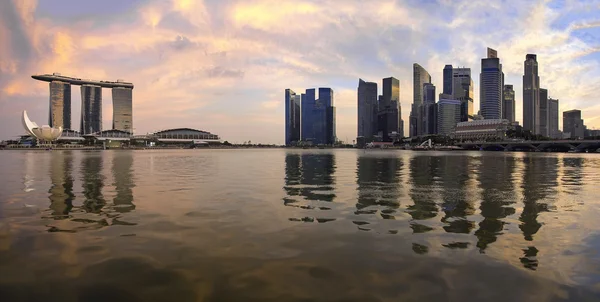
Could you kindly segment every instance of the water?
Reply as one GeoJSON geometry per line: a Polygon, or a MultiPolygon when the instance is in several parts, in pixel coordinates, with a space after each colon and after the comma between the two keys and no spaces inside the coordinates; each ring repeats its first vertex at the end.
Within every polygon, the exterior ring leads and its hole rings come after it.
{"type": "Polygon", "coordinates": [[[252,150],[96,151],[0,151],[0,301],[414,301],[598,301],[600,297],[600,156],[593,154],[569,154],[331,150],[252,150]]]}

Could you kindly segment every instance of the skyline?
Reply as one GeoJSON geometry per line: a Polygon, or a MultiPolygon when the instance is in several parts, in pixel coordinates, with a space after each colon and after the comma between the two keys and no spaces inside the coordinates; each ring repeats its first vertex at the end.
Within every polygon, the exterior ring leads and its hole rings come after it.
{"type": "MultiPolygon", "coordinates": [[[[506,83],[515,86],[516,120],[523,124],[522,93],[523,60],[529,52],[537,55],[541,87],[548,89],[550,98],[559,99],[560,111],[580,109],[589,128],[600,128],[600,107],[596,90],[600,85],[600,43],[599,0],[587,3],[563,2],[539,2],[525,3],[513,1],[488,5],[484,1],[460,2],[383,1],[371,8],[361,8],[358,1],[350,1],[340,6],[332,1],[318,2],[305,1],[271,5],[276,2],[194,1],[105,2],[101,5],[62,0],[54,3],[3,1],[0,8],[0,139],[10,139],[20,134],[19,112],[26,108],[33,120],[47,120],[48,89],[46,83],[31,80],[31,74],[58,72],[83,78],[122,79],[136,84],[134,108],[136,134],[177,127],[189,127],[217,133],[225,140],[232,142],[252,141],[284,144],[284,101],[280,96],[285,87],[300,92],[303,87],[332,87],[336,103],[337,137],[348,142],[355,138],[357,126],[356,83],[359,78],[372,83],[391,76],[400,80],[400,100],[406,135],[413,97],[412,63],[418,63],[429,72],[439,92],[443,88],[442,72],[445,64],[469,68],[473,71],[475,113],[479,107],[479,72],[486,47],[496,49],[503,65],[506,83]],[[296,24],[280,25],[288,19],[309,17],[314,21],[309,27],[296,24]],[[371,14],[379,14],[381,18],[372,19],[371,14]]],[[[78,126],[81,101],[79,91],[72,91],[72,124],[78,126]]],[[[112,104],[103,103],[102,129],[110,129],[112,122],[112,104]]],[[[113,98],[106,90],[103,100],[113,98]]]]}

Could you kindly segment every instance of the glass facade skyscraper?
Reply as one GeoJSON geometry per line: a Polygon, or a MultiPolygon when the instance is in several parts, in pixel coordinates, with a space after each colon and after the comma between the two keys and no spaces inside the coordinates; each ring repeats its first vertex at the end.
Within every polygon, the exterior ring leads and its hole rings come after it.
{"type": "Polygon", "coordinates": [[[61,127],[64,129],[71,129],[71,84],[59,81],[53,81],[49,83],[50,92],[49,109],[49,118],[48,125],[51,127],[61,127]]]}
{"type": "Polygon", "coordinates": [[[333,99],[333,90],[329,88],[319,88],[319,97],[317,100],[315,89],[307,89],[305,94],[301,94],[301,130],[301,139],[304,141],[309,141],[315,144],[334,144],[336,139],[335,114],[336,114],[333,99]]]}
{"type": "Polygon", "coordinates": [[[377,100],[378,96],[377,83],[371,82],[366,82],[360,78],[357,93],[357,106],[358,110],[357,137],[363,137],[366,142],[371,142],[377,131],[377,119],[378,107],[377,100]]]}
{"type": "Polygon", "coordinates": [[[295,92],[290,89],[286,89],[285,92],[285,144],[289,146],[294,144],[301,140],[301,100],[301,96],[296,94],[295,92]]]}
{"type": "Polygon", "coordinates": [[[453,94],[453,66],[451,65],[445,65],[444,69],[443,70],[443,94],[449,94],[447,95],[453,94]]]}
{"type": "Polygon", "coordinates": [[[437,121],[436,98],[436,86],[430,83],[425,83],[423,86],[423,104],[419,107],[421,107],[422,124],[421,127],[423,130],[422,135],[433,135],[437,133],[437,121]]]}
{"type": "Polygon", "coordinates": [[[416,63],[413,63],[413,102],[410,115],[409,121],[410,135],[411,137],[420,136],[423,134],[422,123],[423,118],[421,114],[420,107],[423,101],[423,85],[426,83],[431,83],[431,76],[423,67],[416,63]]]}
{"type": "Polygon", "coordinates": [[[399,80],[393,77],[383,78],[383,94],[380,98],[378,106],[378,133],[380,133],[383,141],[392,141],[392,134],[403,136],[401,126],[401,110],[399,98],[400,89],[399,86],[399,80]]]}
{"type": "Polygon", "coordinates": [[[441,94],[439,96],[439,100],[437,104],[438,131],[437,131],[439,135],[449,136],[453,133],[457,125],[460,121],[460,112],[461,102],[458,100],[454,100],[451,95],[441,94]]]}
{"type": "Polygon", "coordinates": [[[461,101],[461,117],[460,121],[468,121],[473,119],[473,115],[474,107],[473,103],[474,99],[473,88],[473,83],[471,75],[471,68],[454,68],[452,74],[452,93],[450,93],[454,99],[461,101]]]}
{"type": "Polygon", "coordinates": [[[548,100],[548,118],[549,132],[549,136],[553,138],[560,138],[560,134],[558,126],[559,124],[559,100],[550,98],[548,100]]]}
{"type": "Polygon", "coordinates": [[[90,85],[81,85],[81,98],[82,102],[81,109],[81,116],[80,131],[82,135],[90,134],[102,131],[102,89],[100,86],[90,85]]]}
{"type": "Polygon", "coordinates": [[[124,131],[129,133],[133,133],[132,112],[132,89],[123,87],[116,87],[112,88],[113,108],[113,121],[112,128],[118,130],[124,131]]]}
{"type": "Polygon", "coordinates": [[[527,54],[524,63],[523,90],[523,129],[531,131],[532,134],[540,134],[540,90],[539,92],[540,82],[538,74],[538,69],[537,56],[534,54],[527,54]]]}
{"type": "Polygon", "coordinates": [[[584,128],[583,121],[581,117],[581,110],[575,110],[565,111],[563,113],[563,134],[570,134],[571,139],[584,138],[584,128]]]}
{"type": "Polygon", "coordinates": [[[480,90],[480,112],[484,119],[501,119],[502,113],[503,92],[504,80],[504,75],[502,71],[502,66],[495,50],[488,48],[488,58],[481,59],[480,90]]]}
{"type": "Polygon", "coordinates": [[[503,95],[502,118],[507,120],[511,122],[515,122],[515,95],[513,87],[513,85],[504,85],[503,95]]]}
{"type": "Polygon", "coordinates": [[[548,90],[540,87],[539,92],[539,134],[548,137],[549,135],[549,131],[548,123],[549,125],[548,116],[549,112],[548,103],[548,90]]]}

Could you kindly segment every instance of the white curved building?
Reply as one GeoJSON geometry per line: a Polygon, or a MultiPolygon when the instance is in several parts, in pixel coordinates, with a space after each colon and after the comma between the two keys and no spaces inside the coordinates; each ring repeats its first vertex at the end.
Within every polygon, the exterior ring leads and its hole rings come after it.
{"type": "Polygon", "coordinates": [[[46,141],[54,141],[58,139],[62,134],[62,127],[51,127],[47,125],[39,126],[34,122],[30,120],[25,110],[24,109],[22,117],[22,122],[23,126],[27,132],[31,135],[35,137],[39,140],[46,141]]]}

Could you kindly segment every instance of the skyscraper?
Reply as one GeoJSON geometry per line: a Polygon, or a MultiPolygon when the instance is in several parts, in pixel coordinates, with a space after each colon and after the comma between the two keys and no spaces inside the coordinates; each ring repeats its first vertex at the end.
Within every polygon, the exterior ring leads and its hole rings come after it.
{"type": "Polygon", "coordinates": [[[433,84],[429,83],[425,83],[423,86],[423,103],[420,107],[421,111],[420,113],[423,118],[423,122],[421,127],[423,131],[422,135],[432,135],[437,133],[437,114],[435,98],[436,98],[436,88],[433,84]]]}
{"type": "Polygon", "coordinates": [[[129,133],[133,133],[132,114],[132,89],[123,87],[112,87],[113,109],[113,123],[112,128],[118,130],[124,131],[129,133]]]}
{"type": "Polygon", "coordinates": [[[539,134],[548,137],[549,135],[549,120],[548,113],[549,115],[548,104],[548,90],[540,87],[539,92],[539,134]]]}
{"type": "Polygon", "coordinates": [[[301,130],[301,139],[304,141],[310,141],[314,144],[334,144],[336,138],[335,134],[336,130],[335,121],[335,108],[333,105],[333,90],[329,88],[319,88],[319,98],[316,100],[315,89],[307,89],[305,94],[301,94],[301,130]]]}
{"type": "Polygon", "coordinates": [[[285,144],[288,146],[292,145],[300,141],[301,137],[301,111],[301,103],[300,96],[290,89],[286,89],[285,92],[285,144]]]}
{"type": "Polygon", "coordinates": [[[91,134],[102,131],[102,88],[98,85],[81,85],[81,99],[82,101],[80,130],[81,134],[91,134]]]}
{"type": "Polygon", "coordinates": [[[502,66],[495,50],[488,48],[488,58],[482,59],[481,63],[480,86],[480,112],[484,119],[500,119],[502,115],[502,100],[504,76],[502,70],[502,66]]]}
{"type": "Polygon", "coordinates": [[[523,90],[523,129],[531,131],[532,134],[540,134],[540,114],[539,110],[540,106],[539,102],[540,98],[539,91],[540,86],[538,72],[537,56],[534,54],[527,54],[524,63],[523,90]]]}
{"type": "Polygon", "coordinates": [[[416,63],[413,63],[413,102],[412,106],[409,120],[410,134],[411,137],[419,136],[423,134],[422,125],[422,116],[419,109],[423,101],[423,84],[427,83],[431,83],[431,76],[423,67],[416,63]]]}
{"type": "Polygon", "coordinates": [[[437,118],[438,120],[437,125],[438,129],[437,133],[440,135],[444,135],[446,136],[451,135],[454,131],[458,122],[460,122],[460,112],[461,102],[458,100],[454,100],[451,95],[443,94],[439,94],[439,100],[437,104],[437,111],[438,109],[437,118]]]}
{"type": "Polygon", "coordinates": [[[391,135],[395,133],[401,135],[401,110],[399,96],[400,92],[399,87],[399,80],[393,77],[383,78],[383,94],[380,99],[378,107],[378,132],[381,134],[383,141],[391,141],[392,139],[391,135]]]}
{"type": "Polygon", "coordinates": [[[443,70],[443,93],[446,94],[453,94],[453,66],[451,65],[445,65],[444,69],[443,70]]]}
{"type": "Polygon", "coordinates": [[[50,93],[50,97],[49,104],[50,108],[48,125],[51,127],[61,127],[64,129],[71,129],[71,86],[69,83],[58,81],[53,81],[49,83],[50,93]]]}
{"type": "Polygon", "coordinates": [[[359,83],[357,91],[357,98],[358,116],[357,127],[358,125],[357,133],[357,137],[363,137],[366,142],[371,142],[377,131],[377,114],[378,110],[377,97],[378,99],[377,83],[371,82],[366,82],[359,78],[359,83]]]}
{"type": "Polygon", "coordinates": [[[559,100],[550,98],[548,100],[548,118],[549,136],[552,138],[560,138],[559,127],[558,129],[559,121],[559,100]]]}
{"type": "Polygon", "coordinates": [[[571,139],[584,138],[584,128],[583,121],[581,117],[581,110],[576,110],[564,111],[563,114],[563,134],[570,134],[571,139]]]}
{"type": "Polygon", "coordinates": [[[515,95],[513,87],[513,85],[507,85],[504,85],[503,95],[502,118],[502,119],[506,119],[511,122],[515,122],[515,95]]]}
{"type": "Polygon", "coordinates": [[[460,121],[468,121],[473,119],[473,102],[474,98],[473,89],[473,82],[471,76],[471,72],[470,68],[454,68],[452,75],[452,93],[450,93],[455,100],[459,100],[461,103],[461,117],[460,121]]]}

